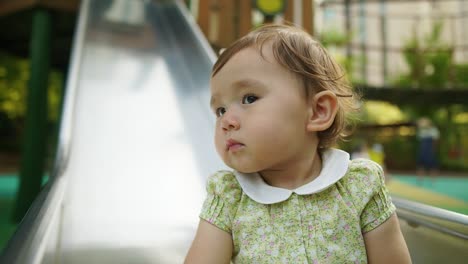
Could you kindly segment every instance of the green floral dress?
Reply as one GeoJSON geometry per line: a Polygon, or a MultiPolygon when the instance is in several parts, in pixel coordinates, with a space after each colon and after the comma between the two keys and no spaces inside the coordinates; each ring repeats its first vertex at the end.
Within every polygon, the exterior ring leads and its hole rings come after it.
{"type": "Polygon", "coordinates": [[[322,155],[323,166],[321,174],[313,181],[295,190],[289,190],[268,186],[258,174],[243,174],[238,172],[220,171],[209,178],[207,185],[207,197],[204,203],[200,217],[232,235],[234,246],[232,261],[238,263],[367,263],[366,250],[362,234],[372,230],[384,222],[394,213],[395,209],[384,183],[383,171],[379,165],[367,159],[349,160],[349,156],[346,152],[332,149],[322,155]]]}

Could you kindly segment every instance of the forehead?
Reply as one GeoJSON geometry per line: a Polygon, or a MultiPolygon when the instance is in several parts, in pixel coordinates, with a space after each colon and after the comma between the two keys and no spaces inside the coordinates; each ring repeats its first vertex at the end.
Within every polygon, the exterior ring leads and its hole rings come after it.
{"type": "Polygon", "coordinates": [[[218,72],[216,75],[211,78],[211,87],[212,91],[220,86],[226,86],[244,79],[255,79],[260,81],[267,82],[277,78],[283,78],[286,76],[292,76],[292,74],[278,63],[274,57],[272,48],[270,44],[265,43],[262,48],[260,54],[260,48],[255,46],[245,48],[234,54],[218,72]]]}
{"type": "Polygon", "coordinates": [[[227,61],[224,66],[220,69],[218,73],[224,72],[228,72],[232,73],[233,70],[245,69],[246,65],[249,70],[257,68],[268,68],[272,66],[277,63],[272,50],[271,45],[267,45],[259,46],[254,45],[254,46],[245,47],[236,53],[230,58],[227,61]]]}

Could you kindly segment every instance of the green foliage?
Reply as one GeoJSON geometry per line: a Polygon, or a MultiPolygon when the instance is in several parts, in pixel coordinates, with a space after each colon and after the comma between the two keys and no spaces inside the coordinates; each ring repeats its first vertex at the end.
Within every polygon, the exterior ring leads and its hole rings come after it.
{"type": "MultiPolygon", "coordinates": [[[[19,152],[24,126],[24,122],[26,111],[26,100],[28,88],[30,66],[28,60],[16,57],[0,52],[0,150],[5,151],[19,152]]],[[[56,71],[49,72],[48,101],[48,119],[49,127],[53,127],[59,116],[63,78],[61,73],[56,71]]]]}
{"type": "Polygon", "coordinates": [[[348,37],[342,32],[335,28],[330,28],[332,29],[322,31],[319,36],[320,43],[329,51],[338,63],[344,68],[348,78],[352,83],[358,83],[362,81],[358,79],[353,73],[356,65],[356,60],[362,61],[361,57],[348,58],[336,52],[336,48],[345,48],[350,42],[350,37],[348,37]]]}
{"type": "Polygon", "coordinates": [[[423,57],[419,53],[420,47],[419,40],[415,37],[409,40],[406,44],[404,48],[403,53],[404,58],[410,69],[410,73],[399,78],[399,85],[406,85],[413,86],[417,85],[420,81],[422,77],[424,64],[423,57]]]}
{"type": "Polygon", "coordinates": [[[399,135],[400,136],[386,137],[382,139],[384,148],[386,155],[386,164],[388,168],[392,168],[398,170],[413,170],[416,168],[417,146],[417,140],[413,135],[409,136],[405,136],[399,135]]]}
{"type": "Polygon", "coordinates": [[[423,78],[421,86],[426,87],[443,88],[451,83],[450,72],[452,65],[452,59],[453,49],[448,47],[446,48],[440,48],[433,52],[430,52],[427,57],[427,63],[426,67],[425,78],[423,78]]]}
{"type": "Polygon", "coordinates": [[[57,122],[59,117],[60,111],[61,111],[60,107],[63,88],[63,76],[61,72],[55,71],[49,72],[48,102],[48,118],[49,122],[57,122]]]}
{"type": "MultiPolygon", "coordinates": [[[[29,78],[29,61],[25,59],[17,58],[8,54],[0,53],[0,111],[8,116],[9,119],[16,120],[24,118],[26,111],[26,101],[29,78]]],[[[49,73],[48,102],[48,119],[51,123],[57,121],[59,110],[62,86],[62,74],[56,71],[52,71],[49,73]]]]}
{"type": "Polygon", "coordinates": [[[415,136],[414,137],[415,130],[406,128],[411,133],[408,135],[399,133],[399,129],[382,128],[370,131],[368,130],[358,129],[349,141],[341,143],[339,147],[351,153],[364,144],[370,147],[375,143],[379,143],[382,144],[384,150],[386,167],[390,170],[412,170],[416,169],[416,154],[417,142],[415,136]]]}
{"type": "Polygon", "coordinates": [[[319,37],[321,42],[324,47],[337,46],[343,46],[349,43],[349,39],[346,36],[346,35],[335,28],[332,28],[332,29],[325,31],[322,32],[319,37]]]}
{"type": "MultiPolygon", "coordinates": [[[[453,57],[454,49],[449,45],[444,43],[441,39],[443,24],[439,22],[434,24],[431,32],[420,39],[415,36],[407,41],[402,55],[410,71],[399,76],[392,83],[398,86],[431,89],[441,89],[450,87],[466,89],[468,85],[468,64],[454,64],[453,57]]],[[[429,117],[440,130],[441,135],[438,153],[441,169],[446,170],[468,170],[468,137],[462,135],[467,135],[468,121],[455,122],[455,117],[468,116],[467,105],[437,105],[405,104],[399,107],[403,116],[399,122],[409,122],[418,120],[422,116],[429,117]]],[[[386,161],[389,169],[415,169],[417,148],[416,129],[410,126],[390,129],[392,128],[383,126],[378,128],[368,129],[363,128],[357,129],[351,140],[341,145],[348,150],[352,150],[363,141],[370,145],[376,142],[383,144],[386,154],[386,161]]],[[[387,124],[388,122],[379,122],[377,117],[387,115],[390,109],[381,110],[382,105],[377,105],[363,112],[361,124],[387,124]]],[[[370,104],[366,104],[367,109],[370,104]]]]}
{"type": "Polygon", "coordinates": [[[25,108],[26,88],[29,77],[28,61],[22,59],[18,59],[8,55],[0,53],[0,111],[6,114],[11,119],[17,119],[24,116],[26,107],[25,108]]]}
{"type": "Polygon", "coordinates": [[[454,84],[455,88],[459,88],[468,87],[468,64],[459,64],[454,66],[454,84]]]}
{"type": "Polygon", "coordinates": [[[441,37],[443,27],[443,23],[441,21],[434,23],[434,24],[430,33],[423,38],[424,44],[420,42],[419,38],[415,34],[412,38],[408,40],[403,49],[403,56],[410,70],[411,71],[398,77],[393,81],[397,86],[410,87],[437,88],[435,89],[445,88],[453,85],[453,80],[451,72],[454,67],[453,60],[453,55],[454,49],[449,45],[442,42],[441,37]]]}

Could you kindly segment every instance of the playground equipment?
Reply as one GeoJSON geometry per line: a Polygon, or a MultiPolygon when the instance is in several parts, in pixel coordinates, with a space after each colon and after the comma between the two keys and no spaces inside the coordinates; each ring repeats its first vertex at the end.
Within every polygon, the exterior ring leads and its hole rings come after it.
{"type": "MultiPolygon", "coordinates": [[[[130,15],[123,12],[112,11],[112,20],[105,20],[105,10],[96,7],[106,1],[111,6],[112,1],[83,0],[75,38],[60,136],[59,149],[51,179],[35,201],[0,258],[0,263],[181,263],[194,235],[203,196],[206,177],[224,166],[215,153],[212,138],[214,118],[209,108],[209,96],[208,81],[215,56],[202,34],[182,3],[178,1],[132,1],[139,4],[138,18],[118,19],[119,14],[130,15]],[[131,26],[125,25],[125,21],[132,21],[131,26]]],[[[393,197],[414,263],[461,263],[468,258],[468,217],[463,215],[393,197]]]]}

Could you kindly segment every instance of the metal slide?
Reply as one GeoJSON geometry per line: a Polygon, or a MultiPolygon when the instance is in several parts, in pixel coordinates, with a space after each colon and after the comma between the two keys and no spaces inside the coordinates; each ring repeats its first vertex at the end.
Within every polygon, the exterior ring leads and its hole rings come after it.
{"type": "MultiPolygon", "coordinates": [[[[52,179],[36,200],[0,259],[0,263],[90,264],[123,263],[181,263],[194,235],[203,198],[205,178],[218,169],[225,167],[216,154],[213,142],[214,117],[209,108],[208,78],[215,56],[185,7],[179,1],[109,0],[83,0],[74,44],[61,129],[58,155],[52,179]]],[[[467,217],[405,201],[396,199],[402,225],[415,263],[440,263],[441,259],[458,261],[467,258],[467,217]]]]}
{"type": "MultiPolygon", "coordinates": [[[[204,188],[206,177],[224,166],[216,154],[213,141],[214,116],[209,107],[209,78],[215,55],[185,8],[178,1],[108,0],[87,0],[82,2],[74,47],[63,120],[60,137],[60,156],[53,184],[48,195],[41,194],[37,218],[47,214],[49,219],[31,232],[41,232],[25,250],[23,245],[9,245],[26,251],[19,256],[18,263],[181,263],[192,240],[198,223],[198,216],[205,193],[204,188]]],[[[37,221],[31,220],[29,225],[38,225],[37,221]]]]}

